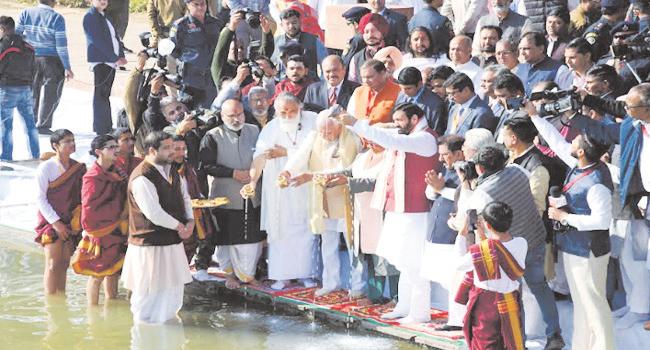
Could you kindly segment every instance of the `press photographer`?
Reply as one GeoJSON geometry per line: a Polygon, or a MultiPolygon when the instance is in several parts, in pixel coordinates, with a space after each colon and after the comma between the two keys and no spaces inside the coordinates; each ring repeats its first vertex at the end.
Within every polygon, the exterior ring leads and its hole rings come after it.
{"type": "MultiPolygon", "coordinates": [[[[225,77],[235,77],[237,73],[237,69],[242,63],[246,62],[251,69],[251,72],[257,72],[252,75],[261,78],[261,70],[257,70],[262,67],[257,61],[257,57],[270,57],[275,49],[273,35],[271,29],[271,23],[266,16],[260,16],[260,26],[264,34],[259,45],[249,45],[248,49],[244,49],[241,41],[235,34],[238,28],[245,19],[245,12],[239,12],[233,13],[228,24],[220,33],[212,61],[211,71],[213,82],[218,86],[225,77]]],[[[254,81],[252,76],[243,82],[241,86],[245,86],[254,81]]]]}
{"type": "MultiPolygon", "coordinates": [[[[548,120],[564,137],[567,142],[571,142],[584,129],[591,125],[598,123],[583,115],[579,112],[582,101],[579,95],[572,90],[558,90],[557,85],[552,82],[541,82],[534,87],[528,99],[535,107],[535,114],[548,120]]],[[[543,153],[551,157],[555,157],[555,153],[549,148],[547,142],[540,137],[540,142],[539,146],[543,153]]],[[[556,159],[560,165],[562,164],[556,159]]]]}

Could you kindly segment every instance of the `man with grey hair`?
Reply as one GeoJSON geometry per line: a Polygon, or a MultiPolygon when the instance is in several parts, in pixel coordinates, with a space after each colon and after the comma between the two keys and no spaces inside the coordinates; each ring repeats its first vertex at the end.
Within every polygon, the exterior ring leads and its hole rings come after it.
{"type": "Polygon", "coordinates": [[[497,100],[494,94],[493,83],[497,76],[498,76],[502,73],[510,71],[505,66],[498,64],[493,64],[484,68],[481,77],[481,84],[480,82],[481,91],[480,95],[482,99],[486,101],[492,110],[495,116],[499,115],[502,111],[501,106],[497,102],[497,100]]]}
{"type": "Polygon", "coordinates": [[[512,72],[516,74],[519,65],[518,56],[518,43],[506,38],[504,38],[496,42],[496,49],[495,56],[496,54],[497,63],[506,67],[512,72]]]}
{"type": "MultiPolygon", "coordinates": [[[[225,101],[221,107],[221,117],[223,124],[212,129],[202,138],[200,152],[201,164],[211,179],[209,198],[225,197],[229,199],[229,203],[212,211],[221,229],[213,241],[217,246],[217,260],[221,268],[227,273],[226,288],[237,288],[241,282],[256,284],[255,275],[258,260],[262,251],[262,242],[265,238],[259,228],[260,200],[259,194],[242,201],[239,192],[242,185],[250,182],[250,168],[257,139],[260,131],[255,125],[245,123],[244,109],[242,103],[234,98],[225,101]]],[[[207,269],[207,265],[200,268],[207,269]]]]}
{"type": "Polygon", "coordinates": [[[294,95],[284,91],[276,96],[274,104],[276,115],[262,130],[257,141],[249,174],[250,182],[242,187],[240,193],[243,198],[252,198],[256,193],[258,183],[263,171],[261,200],[262,204],[260,229],[267,231],[269,248],[268,254],[269,278],[276,281],[271,287],[277,290],[285,289],[291,279],[300,279],[304,286],[312,288],[316,285],[312,279],[316,273],[315,256],[315,239],[309,228],[308,212],[304,206],[308,199],[308,188],[304,186],[289,186],[288,179],[280,175],[287,163],[288,158],[294,155],[305,142],[310,132],[316,129],[316,113],[302,110],[302,102],[294,95]]]}
{"type": "MultiPolygon", "coordinates": [[[[313,233],[321,235],[321,252],[323,264],[322,288],[316,291],[315,296],[322,296],[342,288],[341,282],[339,254],[340,233],[342,231],[349,250],[351,254],[353,232],[352,213],[352,205],[348,188],[343,185],[328,187],[324,180],[324,174],[339,172],[350,167],[352,163],[361,149],[360,139],[353,133],[342,125],[329,108],[320,112],[317,118],[317,131],[312,131],[297,153],[289,159],[281,176],[289,180],[289,183],[299,186],[307,182],[309,189],[309,202],[308,206],[310,227],[313,233]]],[[[358,298],[364,294],[365,284],[361,277],[362,271],[352,269],[352,284],[350,288],[350,296],[358,298]]]]}
{"type": "Polygon", "coordinates": [[[256,86],[251,88],[247,96],[247,107],[249,114],[246,119],[247,123],[257,125],[260,129],[264,128],[273,117],[275,112],[270,99],[271,95],[266,88],[260,86],[256,86]]]}

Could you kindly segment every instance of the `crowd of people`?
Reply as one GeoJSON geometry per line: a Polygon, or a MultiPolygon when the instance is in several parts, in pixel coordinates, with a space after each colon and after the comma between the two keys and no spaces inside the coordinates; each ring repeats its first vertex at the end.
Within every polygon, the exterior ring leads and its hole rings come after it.
{"type": "Polygon", "coordinates": [[[122,39],[127,22],[122,13],[114,23],[106,6],[123,1],[93,0],[83,22],[88,44],[87,57],[95,76],[92,154],[97,160],[88,168],[70,157],[75,151],[74,135],[68,130],[49,130],[65,75],[72,76],[66,48],[64,19],[52,9],[54,0],[39,0],[40,6],[23,11],[16,25],[10,17],[0,17],[0,99],[2,103],[2,160],[11,160],[12,111],[16,107],[26,122],[33,157],[39,157],[37,133],[48,133],[55,156],[42,162],[37,170],[39,222],[36,241],[46,249],[45,288],[48,295],[64,291],[67,267],[88,276],[88,303],[97,304],[102,283],[106,298],[116,298],[119,279],[130,292],[131,309],[137,322],[161,323],[173,319],[182,305],[184,283],[215,279],[206,271],[214,262],[225,275],[227,288],[264,283],[278,291],[297,283],[315,289],[316,298],[348,287],[350,299],[366,297],[375,303],[397,302],[382,318],[406,324],[430,322],[431,292],[447,292],[448,323],[439,330],[463,330],[470,349],[524,349],[524,326],[539,304],[547,338],[545,349],[563,349],[565,342],[556,301],[570,298],[573,304],[572,349],[615,349],[615,332],[642,323],[650,330],[650,209],[650,82],[650,51],[646,46],[650,20],[650,1],[617,0],[446,0],[392,1],[398,9],[387,8],[385,0],[369,0],[367,6],[351,6],[341,17],[355,31],[342,51],[325,46],[327,5],[357,3],[353,1],[227,0],[152,0],[147,4],[149,49],[139,53],[125,86],[125,108],[113,126],[109,99],[116,69],[126,64],[122,39]],[[191,202],[227,198],[217,208],[191,202]],[[351,280],[342,282],[341,265],[349,267],[351,280]],[[626,300],[614,298],[622,290],[626,300]]]}

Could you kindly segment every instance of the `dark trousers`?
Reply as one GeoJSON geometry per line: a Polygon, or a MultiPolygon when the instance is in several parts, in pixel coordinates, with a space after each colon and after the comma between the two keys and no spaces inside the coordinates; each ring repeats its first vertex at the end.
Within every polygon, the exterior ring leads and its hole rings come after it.
{"type": "Polygon", "coordinates": [[[202,240],[198,240],[198,248],[194,257],[195,267],[197,271],[203,269],[207,270],[212,260],[212,256],[214,253],[217,244],[216,243],[217,236],[218,235],[214,234],[209,236],[202,240]]]}
{"type": "Polygon", "coordinates": [[[108,2],[108,5],[105,11],[106,15],[110,20],[115,29],[117,34],[120,38],[124,38],[129,19],[129,0],[112,0],[108,2]]]}
{"type": "Polygon", "coordinates": [[[36,56],[35,63],[34,78],[32,88],[34,102],[33,103],[33,111],[37,124],[37,128],[51,128],[53,119],[53,115],[60,101],[65,78],[65,70],[59,57],[53,56],[36,56]]]}
{"type": "Polygon", "coordinates": [[[99,135],[110,133],[112,129],[111,105],[109,100],[115,76],[115,69],[110,66],[103,63],[99,63],[93,68],[94,76],[94,85],[95,83],[93,102],[93,131],[99,135]]]}

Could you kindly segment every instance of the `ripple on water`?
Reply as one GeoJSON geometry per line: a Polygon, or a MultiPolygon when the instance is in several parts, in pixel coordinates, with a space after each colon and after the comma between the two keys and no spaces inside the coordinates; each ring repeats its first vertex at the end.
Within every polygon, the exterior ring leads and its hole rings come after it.
{"type": "MultiPolygon", "coordinates": [[[[86,278],[68,272],[67,297],[56,297],[44,298],[42,284],[43,255],[40,249],[34,249],[31,242],[24,245],[9,243],[0,229],[0,328],[2,332],[0,349],[130,349],[154,350],[177,349],[255,350],[262,349],[295,350],[322,349],[350,350],[414,349],[418,347],[375,336],[352,335],[343,330],[299,317],[275,314],[269,310],[246,305],[237,300],[220,300],[213,297],[193,297],[180,313],[184,326],[133,326],[128,301],[123,299],[111,301],[107,304],[100,298],[100,306],[90,308],[86,307],[85,290],[86,278]]],[[[120,294],[124,299],[125,291],[120,288],[120,294]]]]}

